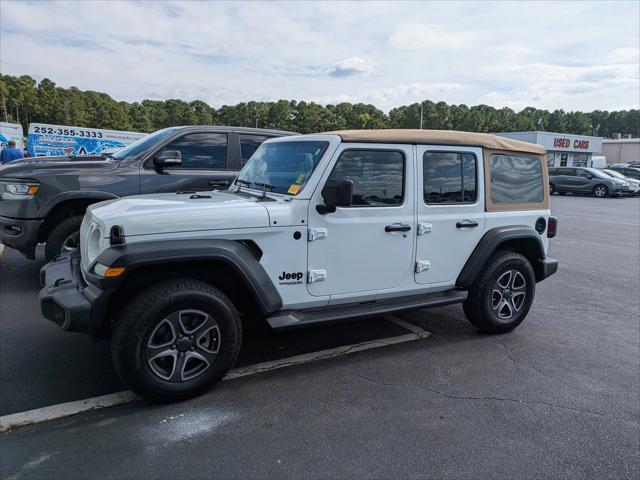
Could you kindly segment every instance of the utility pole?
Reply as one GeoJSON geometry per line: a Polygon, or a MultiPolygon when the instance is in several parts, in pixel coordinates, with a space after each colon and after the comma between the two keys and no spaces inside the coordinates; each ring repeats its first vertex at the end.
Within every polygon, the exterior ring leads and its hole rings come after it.
{"type": "Polygon", "coordinates": [[[420,107],[420,128],[422,131],[423,127],[423,110],[424,102],[421,102],[420,107]]]}

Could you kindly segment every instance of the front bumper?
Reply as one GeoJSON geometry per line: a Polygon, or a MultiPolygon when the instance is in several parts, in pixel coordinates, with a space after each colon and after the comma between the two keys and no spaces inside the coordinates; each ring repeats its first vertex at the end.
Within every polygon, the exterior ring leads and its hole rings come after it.
{"type": "Polygon", "coordinates": [[[42,289],[39,294],[40,305],[43,316],[67,331],[86,333],[94,335],[102,329],[107,302],[110,292],[85,282],[80,271],[80,255],[76,253],[58,256],[52,261],[42,267],[40,274],[42,289]]]}
{"type": "Polygon", "coordinates": [[[543,280],[556,273],[559,264],[558,260],[551,258],[547,257],[547,258],[540,260],[541,264],[541,268],[540,277],[537,281],[543,280]]]}
{"type": "Polygon", "coordinates": [[[17,219],[8,217],[0,216],[0,242],[7,246],[18,250],[28,258],[33,259],[35,256],[35,248],[38,242],[38,237],[43,220],[31,219],[17,219]]]}

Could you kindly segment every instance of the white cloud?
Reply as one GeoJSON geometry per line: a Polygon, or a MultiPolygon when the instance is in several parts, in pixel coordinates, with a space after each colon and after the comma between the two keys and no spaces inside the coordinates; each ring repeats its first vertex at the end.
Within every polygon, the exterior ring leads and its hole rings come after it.
{"type": "Polygon", "coordinates": [[[373,70],[373,65],[368,61],[364,59],[356,57],[352,57],[335,63],[331,68],[329,72],[330,75],[336,77],[345,77],[354,75],[371,73],[373,70]]]}
{"type": "Polygon", "coordinates": [[[469,32],[461,31],[455,28],[450,30],[442,26],[426,24],[406,24],[398,27],[396,31],[390,36],[389,42],[394,48],[410,50],[450,49],[473,46],[473,36],[469,32]]]}
{"type": "Polygon", "coordinates": [[[329,102],[345,101],[373,103],[384,109],[427,99],[470,104],[487,103],[495,106],[557,108],[571,110],[612,109],[621,105],[638,106],[639,22],[640,8],[637,1],[617,4],[520,2],[516,3],[394,2],[392,8],[384,2],[60,2],[17,2],[0,0],[0,70],[5,74],[49,77],[61,86],[108,92],[118,100],[137,101],[147,98],[202,99],[215,106],[250,100],[296,99],[329,102]]]}

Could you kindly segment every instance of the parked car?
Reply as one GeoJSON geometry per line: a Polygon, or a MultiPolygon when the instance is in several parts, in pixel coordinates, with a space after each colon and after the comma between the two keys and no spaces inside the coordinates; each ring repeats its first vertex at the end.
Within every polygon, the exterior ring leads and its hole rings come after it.
{"type": "Polygon", "coordinates": [[[551,193],[555,193],[564,194],[568,193],[581,194],[591,194],[597,197],[616,196],[628,194],[629,190],[629,183],[625,181],[614,178],[594,168],[576,167],[560,167],[556,168],[549,168],[549,189],[551,193]]]}
{"type": "Polygon", "coordinates": [[[610,176],[629,183],[629,195],[636,195],[640,194],[640,181],[632,178],[626,177],[622,174],[617,171],[610,169],[602,169],[601,171],[610,176]]]}
{"type": "Polygon", "coordinates": [[[115,153],[90,158],[74,157],[39,157],[17,161],[0,168],[0,241],[7,246],[19,250],[28,258],[34,259],[36,244],[45,243],[45,255],[48,260],[65,251],[78,249],[79,230],[85,210],[93,203],[135,194],[187,191],[201,191],[227,187],[260,144],[266,139],[291,134],[283,131],[229,127],[183,126],[163,129],[142,138],[115,153]]]}
{"type": "Polygon", "coordinates": [[[89,206],[81,228],[80,252],[60,256],[42,268],[41,308],[44,316],[65,330],[111,336],[112,354],[117,371],[134,392],[151,399],[176,400],[201,393],[223,377],[237,358],[242,338],[241,316],[259,316],[275,329],[286,329],[404,310],[462,303],[468,320],[483,331],[496,334],[512,330],[524,320],[532,304],[536,284],[556,272],[559,262],[546,256],[550,238],[556,235],[557,221],[550,215],[545,148],[538,145],[479,133],[417,130],[358,130],[273,139],[261,144],[229,190],[204,195],[181,193],[134,196],[89,206]]]}
{"type": "Polygon", "coordinates": [[[624,175],[624,176],[636,179],[640,179],[640,167],[635,167],[628,165],[618,166],[622,164],[614,164],[607,167],[607,168],[618,172],[624,175]]]}

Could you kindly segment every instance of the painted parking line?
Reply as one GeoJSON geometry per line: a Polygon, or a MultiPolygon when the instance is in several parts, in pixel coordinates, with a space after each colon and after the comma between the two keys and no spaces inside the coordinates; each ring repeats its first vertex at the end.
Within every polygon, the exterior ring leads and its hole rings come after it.
{"type": "MultiPolygon", "coordinates": [[[[368,341],[294,356],[277,360],[255,364],[229,371],[222,381],[226,381],[284,368],[342,356],[349,354],[427,338],[431,333],[415,325],[392,316],[387,316],[386,319],[411,332],[407,334],[368,341]]],[[[0,432],[5,432],[14,428],[61,418],[92,410],[125,404],[141,399],[131,391],[123,391],[116,393],[44,407],[28,411],[11,414],[0,417],[0,432]]]]}

